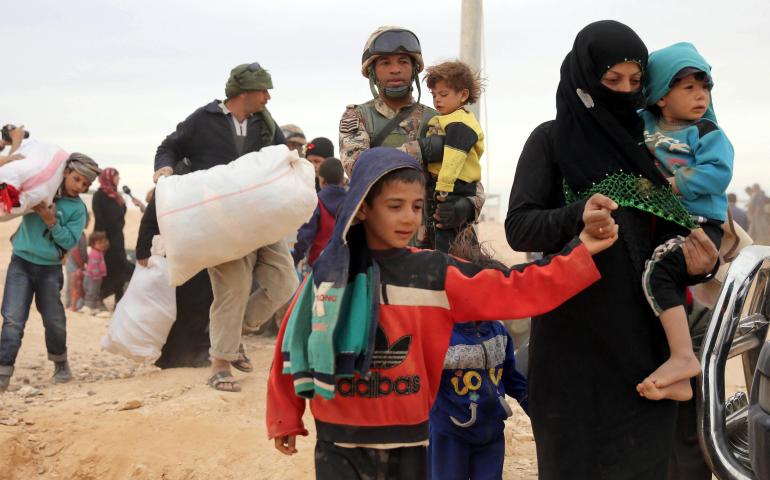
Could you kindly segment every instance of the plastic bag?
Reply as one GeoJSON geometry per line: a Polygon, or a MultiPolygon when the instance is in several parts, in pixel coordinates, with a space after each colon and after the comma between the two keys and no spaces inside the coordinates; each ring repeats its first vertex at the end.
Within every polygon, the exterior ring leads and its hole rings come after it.
{"type": "Polygon", "coordinates": [[[181,176],[161,177],[156,188],[156,208],[159,227],[166,247],[169,264],[169,281],[172,286],[181,285],[203,269],[241,258],[263,246],[275,243],[300,227],[312,217],[318,201],[314,185],[314,166],[284,145],[264,147],[260,152],[250,153],[228,164],[181,176]]]}
{"type": "Polygon", "coordinates": [[[6,221],[29,212],[31,208],[44,201],[49,205],[53,202],[54,197],[63,180],[63,174],[69,155],[58,146],[35,140],[24,142],[16,152],[25,156],[23,159],[10,162],[0,167],[0,184],[5,184],[12,187],[18,191],[18,206],[8,206],[16,204],[4,197],[0,205],[0,221],[6,221]]]}
{"type": "Polygon", "coordinates": [[[126,292],[116,307],[110,322],[108,333],[102,340],[101,346],[111,353],[120,354],[139,362],[153,362],[159,358],[177,313],[175,288],[168,284],[168,265],[161,237],[156,235],[153,239],[152,254],[146,267],[137,264],[126,292]]]}

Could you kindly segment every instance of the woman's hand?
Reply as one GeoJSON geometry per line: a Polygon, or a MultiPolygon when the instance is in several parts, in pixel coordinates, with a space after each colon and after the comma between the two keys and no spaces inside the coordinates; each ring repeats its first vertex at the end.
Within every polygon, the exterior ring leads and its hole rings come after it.
{"type": "Polygon", "coordinates": [[[584,232],[597,239],[608,239],[617,235],[615,222],[611,215],[611,211],[618,209],[618,204],[606,196],[599,194],[595,194],[588,199],[583,214],[584,232]]]}
{"type": "Polygon", "coordinates": [[[719,259],[719,253],[715,245],[708,237],[702,229],[692,230],[682,246],[682,250],[684,254],[687,266],[687,273],[692,276],[704,276],[710,274],[716,266],[719,259]]]}
{"type": "Polygon", "coordinates": [[[42,220],[49,226],[53,225],[56,221],[55,212],[55,203],[52,203],[50,210],[44,201],[39,204],[33,207],[32,206],[32,210],[39,215],[42,220]]]}

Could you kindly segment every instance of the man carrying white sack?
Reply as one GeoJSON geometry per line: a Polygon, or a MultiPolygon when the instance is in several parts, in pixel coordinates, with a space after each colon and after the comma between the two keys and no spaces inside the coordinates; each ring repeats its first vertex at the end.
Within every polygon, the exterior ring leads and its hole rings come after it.
{"type": "MultiPolygon", "coordinates": [[[[170,176],[177,163],[187,157],[192,171],[205,170],[218,165],[224,165],[248,153],[257,152],[265,146],[285,144],[285,137],[266,108],[266,103],[271,97],[268,90],[273,88],[270,74],[257,63],[239,65],[232,70],[226,86],[226,101],[216,100],[199,109],[178,125],[176,131],[167,137],[158,148],[155,159],[155,183],[161,175],[170,176]]],[[[242,389],[230,371],[230,366],[247,373],[254,370],[240,343],[242,330],[254,330],[269,319],[277,309],[287,301],[298,287],[298,280],[286,242],[281,241],[262,247],[246,256],[208,269],[211,280],[214,297],[210,312],[210,330],[212,367],[208,384],[217,390],[238,392],[242,389]],[[250,295],[252,279],[256,279],[260,288],[250,295]]]]}

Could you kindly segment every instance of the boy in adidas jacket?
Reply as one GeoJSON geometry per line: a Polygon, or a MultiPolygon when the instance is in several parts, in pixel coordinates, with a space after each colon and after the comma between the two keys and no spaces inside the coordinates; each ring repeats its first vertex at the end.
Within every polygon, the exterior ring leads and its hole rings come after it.
{"type": "Polygon", "coordinates": [[[420,225],[424,196],[424,171],[409,154],[381,146],[363,153],[353,169],[349,194],[328,245],[312,268],[281,327],[268,385],[267,414],[268,435],[283,454],[294,455],[296,435],[309,435],[301,419],[309,397],[317,432],[315,462],[317,479],[399,478],[407,480],[427,477],[428,415],[439,388],[443,365],[454,322],[528,317],[551,310],[601,278],[590,256],[610,246],[617,237],[599,241],[584,232],[558,253],[530,265],[519,265],[507,270],[494,267],[483,268],[437,251],[423,251],[405,247],[420,225]]]}

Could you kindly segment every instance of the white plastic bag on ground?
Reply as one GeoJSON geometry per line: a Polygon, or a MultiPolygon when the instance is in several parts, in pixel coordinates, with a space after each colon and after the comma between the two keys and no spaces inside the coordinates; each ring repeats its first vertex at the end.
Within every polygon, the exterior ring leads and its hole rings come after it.
{"type": "Polygon", "coordinates": [[[168,265],[162,239],[156,235],[153,239],[152,254],[146,267],[137,264],[126,292],[116,307],[110,322],[108,333],[102,340],[102,347],[113,354],[120,354],[139,362],[153,362],[159,358],[169,332],[176,318],[177,313],[175,288],[168,284],[168,265]]]}
{"type": "Polygon", "coordinates": [[[181,176],[161,177],[156,188],[156,208],[159,227],[165,244],[169,263],[169,281],[172,286],[181,285],[203,269],[241,258],[259,248],[276,242],[297,229],[310,219],[317,205],[317,196],[314,184],[314,166],[283,145],[264,147],[260,152],[250,153],[228,164],[181,176]]]}
{"type": "Polygon", "coordinates": [[[0,203],[0,221],[6,221],[29,212],[31,208],[45,200],[50,206],[56,193],[62,182],[64,169],[69,155],[58,146],[35,140],[22,143],[21,147],[15,152],[24,155],[24,159],[13,161],[0,167],[0,182],[12,186],[19,191],[19,206],[11,208],[9,212],[5,206],[0,203]]]}

